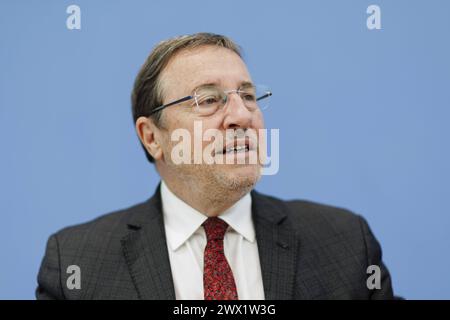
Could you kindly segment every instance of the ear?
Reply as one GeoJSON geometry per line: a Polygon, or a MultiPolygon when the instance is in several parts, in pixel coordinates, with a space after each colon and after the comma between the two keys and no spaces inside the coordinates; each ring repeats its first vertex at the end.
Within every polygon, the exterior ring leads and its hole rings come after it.
{"type": "Polygon", "coordinates": [[[141,142],[144,146],[149,154],[156,160],[160,160],[162,158],[163,154],[161,146],[160,131],[158,127],[154,124],[153,119],[146,117],[139,117],[136,121],[135,128],[141,142]]]}

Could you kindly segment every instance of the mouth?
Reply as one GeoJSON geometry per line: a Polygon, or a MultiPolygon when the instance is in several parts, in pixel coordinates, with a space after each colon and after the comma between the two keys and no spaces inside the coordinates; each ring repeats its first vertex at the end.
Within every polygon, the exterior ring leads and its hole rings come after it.
{"type": "Polygon", "coordinates": [[[232,142],[229,142],[221,151],[220,149],[215,151],[215,155],[235,153],[234,154],[244,153],[255,150],[254,143],[248,138],[244,140],[236,140],[232,142]]]}

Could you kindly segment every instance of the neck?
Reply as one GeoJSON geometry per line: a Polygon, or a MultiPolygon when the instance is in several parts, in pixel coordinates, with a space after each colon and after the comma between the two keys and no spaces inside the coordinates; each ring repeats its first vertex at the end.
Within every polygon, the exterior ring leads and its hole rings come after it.
{"type": "Polygon", "coordinates": [[[169,179],[163,179],[168,188],[179,198],[190,206],[208,217],[213,217],[218,216],[232,206],[251,190],[229,190],[218,187],[220,186],[210,184],[206,185],[200,185],[198,183],[190,183],[186,180],[180,183],[179,180],[175,183],[169,179]]]}

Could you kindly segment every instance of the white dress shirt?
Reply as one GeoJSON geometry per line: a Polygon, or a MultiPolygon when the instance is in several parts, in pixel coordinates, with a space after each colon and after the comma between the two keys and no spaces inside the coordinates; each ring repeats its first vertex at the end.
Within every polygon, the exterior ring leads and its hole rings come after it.
{"type": "MultiPolygon", "coordinates": [[[[204,251],[207,243],[206,235],[202,224],[208,217],[186,204],[171,191],[162,180],[161,187],[161,195],[165,229],[171,268],[175,291],[176,299],[181,300],[189,299],[198,300],[204,300],[203,279],[204,251]]],[[[231,207],[218,217],[228,223],[229,227],[224,238],[224,253],[232,270],[236,285],[239,300],[264,300],[264,294],[260,263],[254,227],[251,212],[251,195],[247,194],[231,207]]]]}

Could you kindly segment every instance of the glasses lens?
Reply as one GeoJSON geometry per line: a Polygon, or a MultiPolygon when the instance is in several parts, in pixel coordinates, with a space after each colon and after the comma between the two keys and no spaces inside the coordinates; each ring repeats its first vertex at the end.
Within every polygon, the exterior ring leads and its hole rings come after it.
{"type": "Polygon", "coordinates": [[[270,97],[272,95],[271,91],[268,86],[262,85],[258,85],[254,86],[246,87],[240,89],[239,92],[242,99],[246,105],[248,109],[253,110],[257,109],[264,110],[269,107],[270,97]]]}
{"type": "MultiPolygon", "coordinates": [[[[227,93],[215,86],[206,86],[198,89],[195,93],[195,111],[202,115],[212,115],[220,108],[224,106],[227,100],[227,93]]],[[[248,109],[253,110],[259,109],[264,110],[269,107],[270,97],[272,93],[268,86],[262,85],[258,85],[254,86],[250,86],[241,88],[234,92],[237,92],[248,109]]]]}
{"type": "Polygon", "coordinates": [[[197,90],[195,93],[196,101],[196,111],[203,115],[209,115],[214,113],[225,103],[226,99],[225,93],[216,87],[212,86],[207,86],[197,90]]]}

